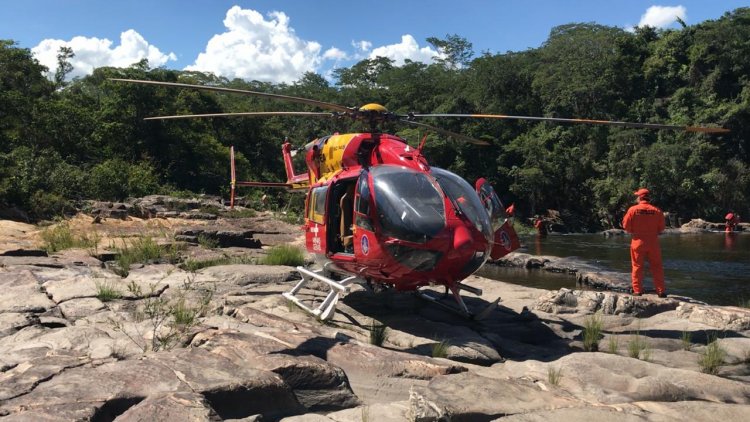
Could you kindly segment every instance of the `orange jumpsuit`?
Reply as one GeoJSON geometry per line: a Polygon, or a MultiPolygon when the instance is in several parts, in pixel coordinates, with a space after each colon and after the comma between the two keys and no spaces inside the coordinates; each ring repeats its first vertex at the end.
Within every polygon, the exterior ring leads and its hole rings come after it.
{"type": "Polygon", "coordinates": [[[632,237],[631,243],[632,285],[634,294],[642,293],[642,282],[644,274],[644,261],[648,260],[657,294],[665,293],[664,279],[661,253],[658,236],[665,228],[665,220],[662,211],[648,202],[641,199],[638,204],[629,208],[623,220],[622,226],[632,237]]]}

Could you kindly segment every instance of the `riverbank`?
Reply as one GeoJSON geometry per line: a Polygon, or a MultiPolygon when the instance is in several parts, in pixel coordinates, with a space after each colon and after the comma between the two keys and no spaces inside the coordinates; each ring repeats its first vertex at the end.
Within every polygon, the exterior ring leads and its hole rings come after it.
{"type": "MultiPolygon", "coordinates": [[[[750,411],[750,310],[707,305],[679,297],[665,298],[575,289],[541,290],[473,276],[465,282],[484,291],[483,297],[466,297],[467,306],[478,312],[499,296],[502,302],[482,321],[467,321],[408,294],[372,293],[357,286],[341,301],[333,321],[322,324],[290,304],[279,294],[292,288],[297,278],[293,267],[258,264],[274,245],[301,244],[297,227],[276,220],[270,213],[231,219],[219,212],[210,220],[166,217],[155,219],[77,217],[67,223],[74,233],[97,231],[100,245],[48,253],[41,249],[41,228],[0,221],[0,413],[7,420],[193,420],[376,421],[496,420],[706,420],[720,417],[741,421],[750,411]],[[130,265],[126,276],[114,262],[108,245],[149,236],[172,253],[162,258],[130,265]],[[225,238],[244,239],[244,246],[220,246],[220,232],[225,238]]],[[[305,288],[303,299],[320,298],[323,292],[305,288]]]]}

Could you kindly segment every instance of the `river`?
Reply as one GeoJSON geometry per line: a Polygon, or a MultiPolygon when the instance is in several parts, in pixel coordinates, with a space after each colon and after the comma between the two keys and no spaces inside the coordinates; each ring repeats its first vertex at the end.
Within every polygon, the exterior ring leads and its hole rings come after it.
{"type": "MultiPolygon", "coordinates": [[[[737,306],[750,303],[750,233],[670,233],[660,235],[667,293],[686,296],[712,304],[737,306]]],[[[606,237],[601,234],[577,234],[559,235],[553,234],[542,239],[535,236],[522,238],[522,247],[518,252],[540,255],[549,255],[563,257],[577,257],[606,270],[630,273],[629,236],[618,236],[606,237]]],[[[555,273],[535,269],[513,268],[485,265],[477,275],[532,287],[556,290],[562,287],[576,288],[575,276],[555,273]]],[[[653,287],[648,269],[645,284],[647,288],[653,287]]]]}

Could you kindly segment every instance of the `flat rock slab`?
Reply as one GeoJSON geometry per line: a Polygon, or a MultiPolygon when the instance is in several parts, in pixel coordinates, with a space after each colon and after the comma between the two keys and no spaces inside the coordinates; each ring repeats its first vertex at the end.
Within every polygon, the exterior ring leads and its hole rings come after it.
{"type": "Polygon", "coordinates": [[[177,392],[148,397],[122,414],[115,418],[115,422],[139,422],[162,421],[205,422],[218,422],[223,421],[201,394],[190,392],[177,392]]]}
{"type": "Polygon", "coordinates": [[[35,249],[41,241],[37,233],[40,230],[34,225],[8,220],[0,220],[0,256],[7,252],[20,249],[35,249]]]}
{"type": "Polygon", "coordinates": [[[519,378],[524,377],[546,383],[551,369],[561,370],[560,388],[581,399],[602,404],[611,404],[641,401],[689,401],[693,400],[742,404],[750,404],[750,385],[743,383],[694,371],[667,367],[653,363],[618,355],[605,353],[575,353],[563,357],[555,362],[546,363],[537,361],[511,362],[493,366],[486,374],[499,378],[519,378]]]}
{"type": "Polygon", "coordinates": [[[31,271],[14,269],[0,268],[0,307],[0,313],[8,312],[19,313],[29,312],[40,313],[47,311],[54,306],[54,302],[52,302],[42,290],[36,277],[31,271]]]}
{"type": "Polygon", "coordinates": [[[481,416],[485,420],[489,420],[493,417],[499,417],[538,410],[582,406],[581,402],[549,391],[545,391],[530,381],[518,379],[494,379],[467,372],[461,374],[441,376],[434,379],[426,386],[417,386],[411,391],[410,400],[411,413],[416,421],[439,420],[470,420],[481,416]]]}
{"type": "Polygon", "coordinates": [[[4,337],[13,333],[25,327],[36,324],[39,322],[37,317],[29,313],[25,313],[5,312],[0,314],[0,337],[4,337]]]}
{"type": "Polygon", "coordinates": [[[30,360],[22,363],[7,371],[0,374],[0,402],[29,393],[41,382],[45,381],[62,372],[70,368],[78,367],[90,362],[88,358],[77,356],[54,355],[30,360]]]}
{"type": "Polygon", "coordinates": [[[293,267],[285,266],[259,265],[252,265],[238,264],[234,265],[213,266],[199,270],[198,273],[205,276],[209,279],[214,279],[221,282],[239,286],[245,286],[251,284],[281,284],[301,278],[293,267]]]}
{"type": "Polygon", "coordinates": [[[88,297],[86,298],[72,299],[59,304],[60,311],[65,318],[72,321],[92,315],[97,313],[105,308],[104,303],[99,299],[92,297],[88,297]]]}
{"type": "Polygon", "coordinates": [[[315,356],[294,354],[291,345],[274,338],[272,333],[261,332],[253,333],[246,333],[224,330],[220,330],[212,333],[206,333],[195,340],[201,343],[201,347],[230,360],[240,366],[270,371],[279,375],[293,390],[300,403],[310,410],[315,411],[339,409],[357,406],[358,400],[351,389],[346,375],[343,370],[315,356]]]}

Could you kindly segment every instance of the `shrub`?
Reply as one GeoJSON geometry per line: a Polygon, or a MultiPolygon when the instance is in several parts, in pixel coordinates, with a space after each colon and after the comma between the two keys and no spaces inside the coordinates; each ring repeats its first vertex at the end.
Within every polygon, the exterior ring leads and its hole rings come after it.
{"type": "Polygon", "coordinates": [[[159,191],[158,178],[152,166],[146,162],[131,164],[119,159],[110,159],[94,166],[89,172],[89,186],[88,191],[91,196],[103,200],[121,200],[129,196],[142,196],[159,191]]]}
{"type": "Polygon", "coordinates": [[[299,266],[304,265],[304,254],[302,250],[296,246],[286,245],[279,245],[270,249],[267,256],[262,261],[263,264],[268,265],[276,265],[299,266]]]}
{"type": "Polygon", "coordinates": [[[63,217],[66,213],[74,211],[75,209],[68,200],[55,193],[40,191],[36,191],[32,196],[30,201],[28,210],[30,215],[33,219],[49,219],[55,217],[63,217]]]}

